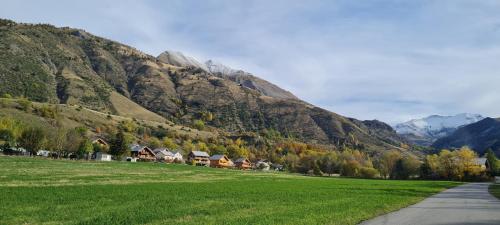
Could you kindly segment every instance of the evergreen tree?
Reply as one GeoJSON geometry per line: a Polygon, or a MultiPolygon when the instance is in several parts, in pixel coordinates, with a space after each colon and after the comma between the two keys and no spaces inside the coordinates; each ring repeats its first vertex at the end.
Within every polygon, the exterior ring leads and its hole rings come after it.
{"type": "Polygon", "coordinates": [[[492,150],[493,149],[488,149],[486,153],[487,158],[487,162],[488,162],[491,175],[494,176],[498,175],[500,173],[499,169],[500,165],[500,163],[495,154],[492,150]]]}
{"type": "Polygon", "coordinates": [[[122,130],[120,130],[116,135],[113,141],[112,142],[110,149],[110,153],[115,156],[118,157],[125,155],[129,150],[131,142],[130,140],[122,130]]]}

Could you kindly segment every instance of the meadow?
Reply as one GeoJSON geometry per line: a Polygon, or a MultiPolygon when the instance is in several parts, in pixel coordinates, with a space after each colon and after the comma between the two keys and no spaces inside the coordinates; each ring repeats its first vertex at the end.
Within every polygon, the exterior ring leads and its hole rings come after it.
{"type": "Polygon", "coordinates": [[[498,183],[491,185],[489,188],[489,190],[491,194],[499,199],[500,199],[500,183],[498,183]]]}
{"type": "Polygon", "coordinates": [[[0,156],[0,224],[209,224],[356,224],[363,220],[398,209],[417,202],[430,195],[459,184],[455,182],[374,180],[321,177],[310,177],[284,173],[228,170],[158,163],[101,162],[57,160],[35,158],[0,156]]]}

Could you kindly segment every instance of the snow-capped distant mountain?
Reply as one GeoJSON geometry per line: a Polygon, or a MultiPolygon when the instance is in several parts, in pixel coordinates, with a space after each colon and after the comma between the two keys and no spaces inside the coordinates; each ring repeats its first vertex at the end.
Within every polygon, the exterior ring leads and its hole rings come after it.
{"type": "Polygon", "coordinates": [[[404,123],[398,124],[394,127],[397,133],[405,137],[410,141],[416,144],[426,146],[430,146],[434,141],[438,139],[449,135],[459,128],[466,125],[477,122],[484,119],[484,117],[480,115],[476,114],[463,113],[453,116],[443,116],[435,115],[420,119],[412,120],[404,123]]]}
{"type": "Polygon", "coordinates": [[[201,63],[192,57],[184,55],[183,53],[175,51],[165,51],[158,56],[158,59],[163,62],[166,63],[177,66],[184,67],[188,66],[200,68],[206,71],[208,71],[208,69],[205,64],[201,63]]]}

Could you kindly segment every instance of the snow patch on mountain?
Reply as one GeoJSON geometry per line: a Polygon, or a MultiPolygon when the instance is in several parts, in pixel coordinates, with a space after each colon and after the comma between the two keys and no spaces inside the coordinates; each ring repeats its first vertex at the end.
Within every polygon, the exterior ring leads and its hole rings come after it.
{"type": "Polygon", "coordinates": [[[238,70],[236,70],[230,67],[218,62],[211,60],[209,60],[205,62],[205,64],[208,69],[208,71],[215,74],[216,73],[222,73],[220,74],[225,75],[229,76],[234,74],[238,72],[238,70]]]}
{"type": "Polygon", "coordinates": [[[463,113],[453,116],[443,116],[435,115],[420,119],[417,119],[396,125],[395,129],[398,133],[403,134],[425,135],[425,134],[438,132],[444,129],[455,129],[460,127],[466,125],[477,122],[485,118],[478,114],[463,113]]]}
{"type": "Polygon", "coordinates": [[[165,63],[170,64],[175,66],[186,67],[190,66],[191,67],[195,67],[200,68],[206,71],[209,71],[205,64],[201,63],[194,58],[189,56],[187,56],[180,52],[176,51],[166,51],[162,53],[158,56],[159,60],[165,63]]]}
{"type": "Polygon", "coordinates": [[[419,119],[415,119],[404,123],[398,124],[394,127],[397,133],[407,137],[410,141],[414,140],[417,144],[428,145],[432,144],[432,142],[438,139],[449,135],[459,128],[466,125],[477,122],[484,119],[484,117],[478,114],[463,113],[452,116],[447,116],[433,115],[425,118],[419,119]]]}

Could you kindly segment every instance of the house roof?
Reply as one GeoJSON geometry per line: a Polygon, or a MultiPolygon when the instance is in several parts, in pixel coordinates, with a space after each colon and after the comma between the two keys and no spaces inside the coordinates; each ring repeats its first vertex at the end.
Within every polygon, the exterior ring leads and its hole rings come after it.
{"type": "Polygon", "coordinates": [[[138,152],[143,149],[145,149],[153,154],[155,154],[150,148],[146,146],[142,146],[137,144],[131,144],[130,146],[131,152],[138,152]]]}
{"type": "Polygon", "coordinates": [[[488,158],[476,158],[476,161],[478,165],[486,165],[487,159],[488,158]]]}
{"type": "Polygon", "coordinates": [[[210,157],[207,152],[199,151],[191,151],[191,155],[192,154],[195,156],[206,157],[210,157]]]}
{"type": "Polygon", "coordinates": [[[210,160],[219,160],[227,156],[223,155],[221,155],[217,154],[219,155],[214,155],[210,157],[210,160]]]}
{"type": "Polygon", "coordinates": [[[236,163],[247,161],[248,161],[248,159],[243,157],[241,158],[239,158],[234,161],[236,163]]]}
{"type": "Polygon", "coordinates": [[[94,143],[99,141],[106,145],[108,145],[108,144],[103,138],[99,137],[95,137],[91,139],[91,142],[94,143]]]}
{"type": "Polygon", "coordinates": [[[158,151],[164,151],[162,150],[167,151],[171,151],[167,148],[156,148],[152,151],[156,152],[156,151],[160,152],[158,151]]]}
{"type": "Polygon", "coordinates": [[[165,156],[173,156],[174,154],[170,151],[169,151],[164,148],[158,148],[152,151],[156,154],[163,154],[165,156]]]}
{"type": "Polygon", "coordinates": [[[173,153],[172,151],[173,155],[180,154],[182,155],[183,154],[179,152],[181,151],[173,151],[173,153]]]}

